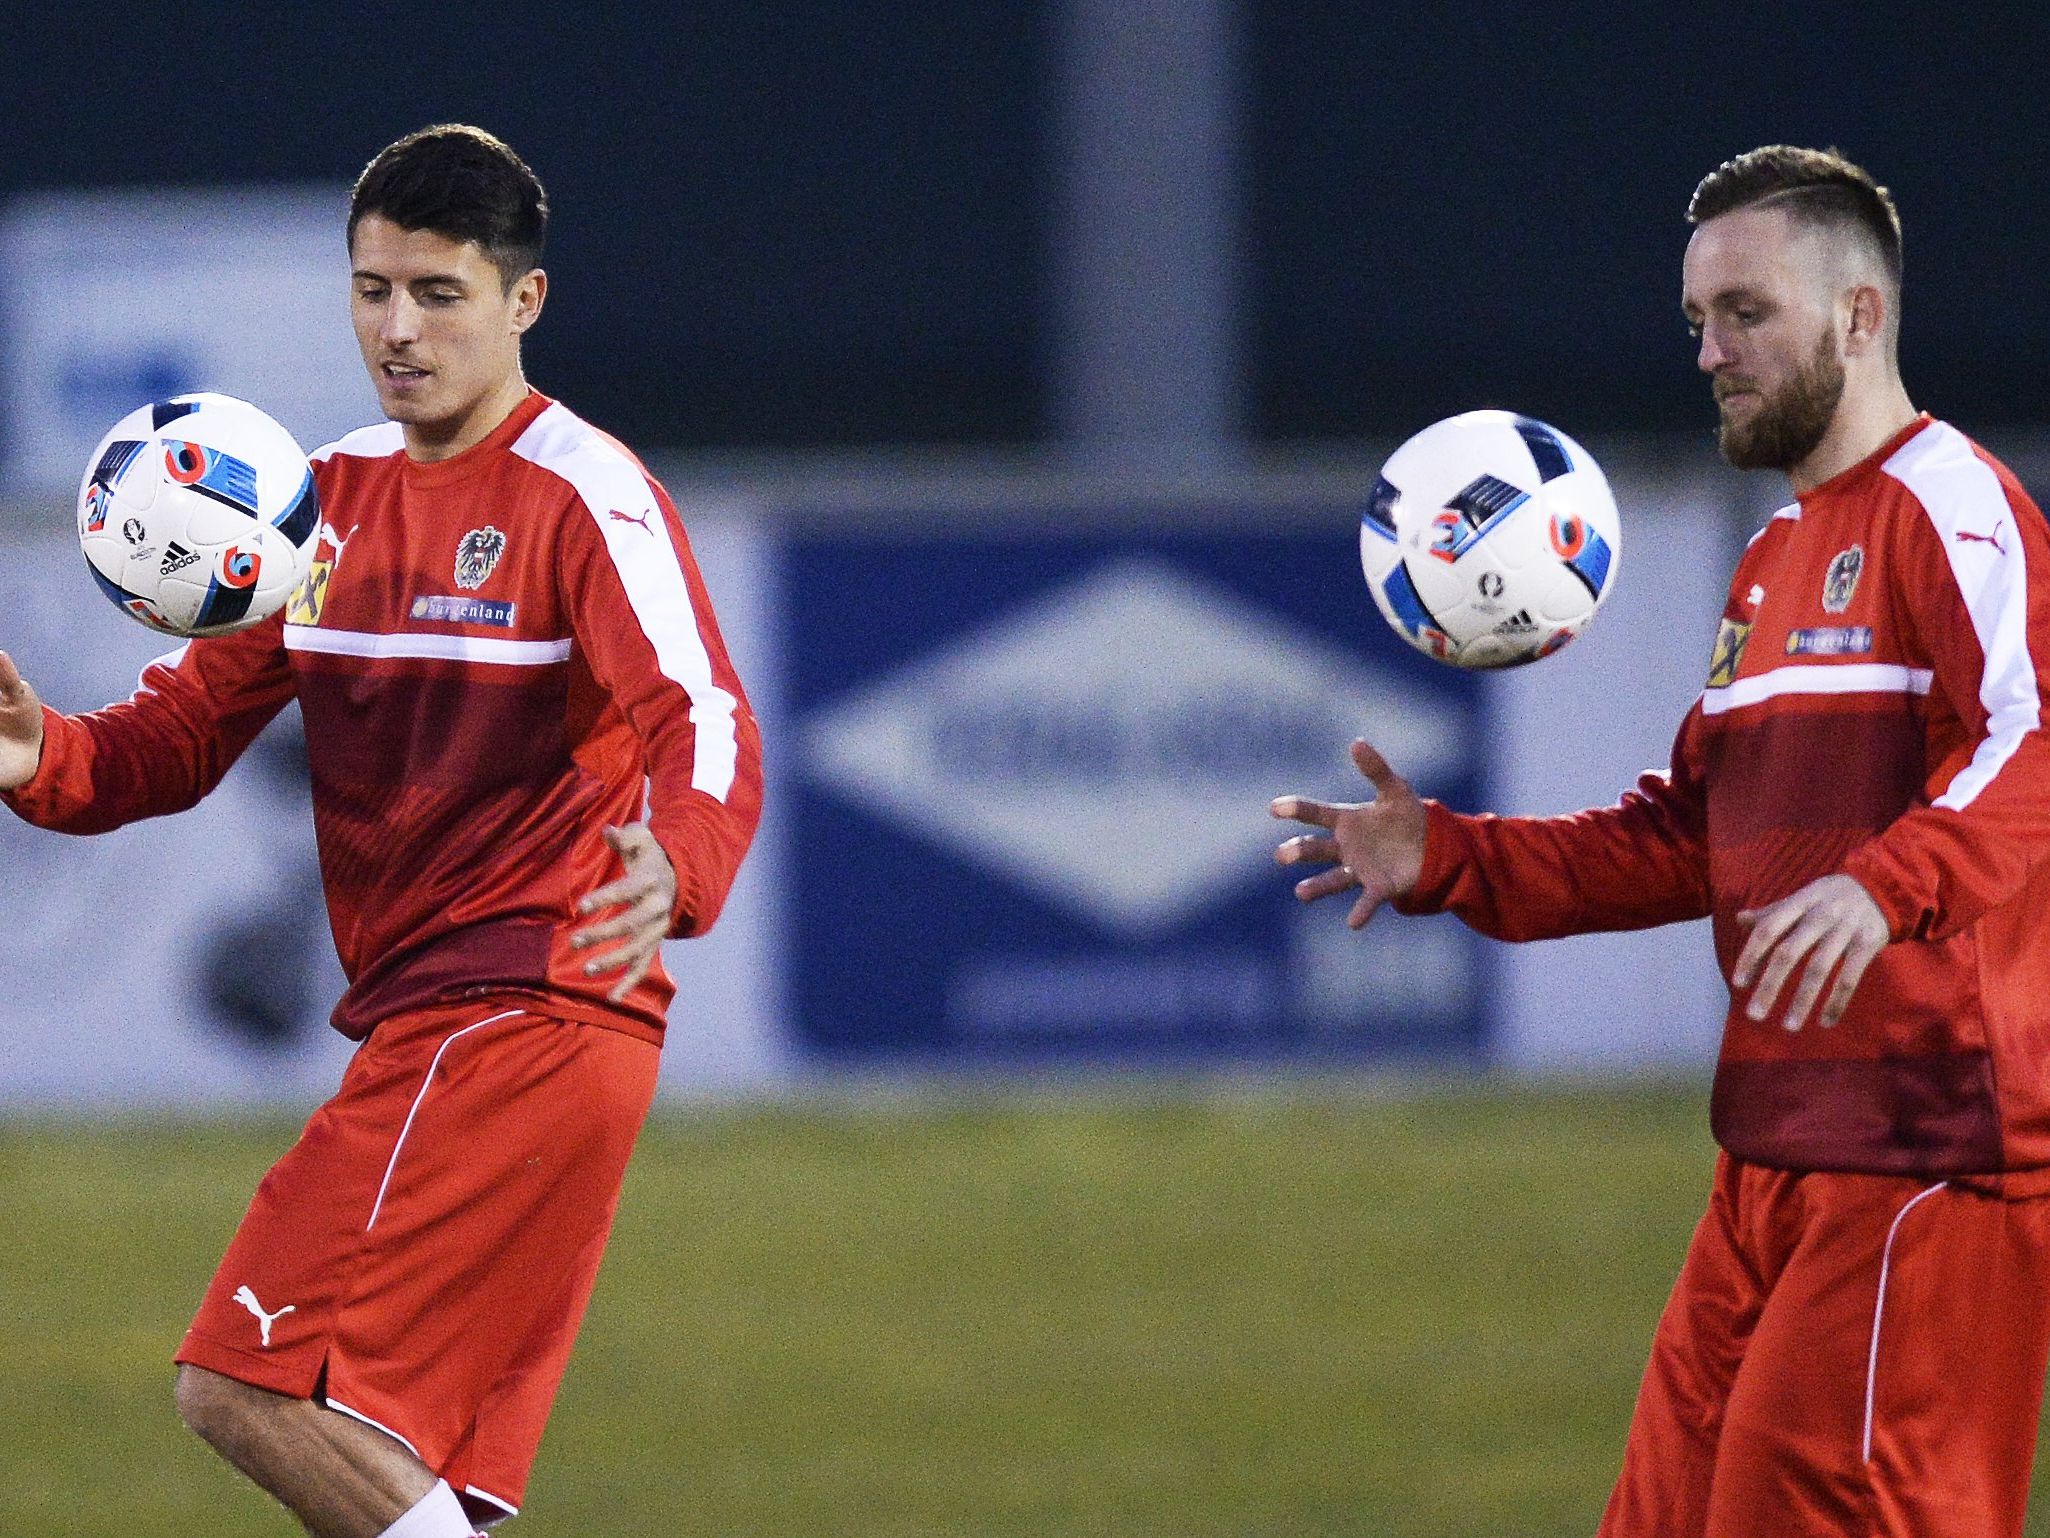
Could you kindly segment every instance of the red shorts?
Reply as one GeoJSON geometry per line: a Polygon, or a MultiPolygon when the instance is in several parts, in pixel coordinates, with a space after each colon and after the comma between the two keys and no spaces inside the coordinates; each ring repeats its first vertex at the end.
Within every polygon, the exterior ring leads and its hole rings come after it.
{"type": "Polygon", "coordinates": [[[658,1048],[625,1032],[545,1017],[505,998],[420,1011],[382,1021],[353,1056],[338,1091],[262,1181],[175,1358],[293,1398],[316,1398],[401,1440],[487,1519],[516,1512],[608,1235],[625,1167],[655,1090],[658,1048]]]}
{"type": "Polygon", "coordinates": [[[2008,1200],[1978,1185],[1876,1175],[1779,1172],[1721,1156],[1706,1212],[1655,1336],[1618,1481],[1599,1538],[1875,1538],[2019,1538],[2050,1345],[2050,1199],[2008,1200]]]}

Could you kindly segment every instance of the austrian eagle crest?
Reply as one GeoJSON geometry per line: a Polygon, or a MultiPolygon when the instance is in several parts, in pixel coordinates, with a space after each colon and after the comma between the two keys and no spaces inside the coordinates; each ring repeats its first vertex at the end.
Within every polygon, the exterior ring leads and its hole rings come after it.
{"type": "Polygon", "coordinates": [[[506,535],[494,526],[488,526],[465,533],[458,545],[454,574],[455,583],[461,588],[471,590],[481,587],[494,570],[505,550],[507,542],[506,535]]]}
{"type": "Polygon", "coordinates": [[[1862,574],[1865,556],[1862,546],[1856,544],[1839,553],[1831,562],[1826,574],[1823,592],[1823,607],[1828,614],[1841,614],[1847,610],[1856,591],[1862,574]]]}

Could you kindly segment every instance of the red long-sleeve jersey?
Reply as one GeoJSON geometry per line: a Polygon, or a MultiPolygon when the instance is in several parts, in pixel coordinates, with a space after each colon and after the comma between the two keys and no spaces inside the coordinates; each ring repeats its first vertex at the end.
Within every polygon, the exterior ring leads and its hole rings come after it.
{"type": "Polygon", "coordinates": [[[646,819],[678,875],[672,934],[700,934],[716,918],[760,817],[759,734],[673,504],[629,451],[536,392],[484,441],[446,462],[411,461],[397,423],[358,430],[312,456],[324,523],[313,573],[281,616],[233,636],[194,641],[148,668],[132,700],[77,718],[49,712],[38,775],[5,800],[31,823],[85,834],[188,808],[210,791],[284,702],[297,696],[304,716],[319,850],[330,919],[349,987],[332,1015],[336,1028],[357,1039],[395,1011],[475,993],[533,992],[555,1013],[659,1039],[674,987],[658,962],[620,1005],[604,998],[617,977],[586,978],[571,942],[579,899],[621,872],[601,830],[646,819]]]}
{"type": "Polygon", "coordinates": [[[1780,1014],[1755,1023],[1731,1000],[1711,1105],[1715,1136],[1736,1157],[1779,1168],[1955,1175],[2037,1171],[2005,1188],[2050,1187],[2050,860],[2050,741],[2042,729],[2050,637],[2050,540],[2042,515],[2012,475],[1954,427],[1922,417],[1873,455],[1775,514],[1738,563],[1703,694],[1680,726],[1669,771],[1645,775],[1619,805],[1556,818],[1469,817],[1430,807],[1424,873],[1403,911],[1452,911],[1488,935],[1523,940],[1710,916],[1726,978],[1746,937],[1735,917],[1835,871],[1856,877],[1879,903],[1892,935],[1836,1027],[1786,1031],[1780,1014]]]}

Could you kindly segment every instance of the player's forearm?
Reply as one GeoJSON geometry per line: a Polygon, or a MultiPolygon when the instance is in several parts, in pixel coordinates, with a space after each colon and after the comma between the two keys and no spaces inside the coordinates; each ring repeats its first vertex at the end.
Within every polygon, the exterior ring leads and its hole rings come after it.
{"type": "Polygon", "coordinates": [[[61,832],[96,833],[189,809],[213,789],[291,693],[282,673],[262,689],[238,690],[224,700],[160,663],[145,671],[141,688],[131,699],[80,716],[65,716],[44,707],[42,746],[36,776],[5,799],[24,820],[61,832]]]}
{"type": "Polygon", "coordinates": [[[697,936],[708,931],[722,910],[754,833],[758,818],[697,795],[690,804],[665,809],[657,805],[650,819],[650,828],[668,856],[676,875],[677,893],[671,931],[677,937],[697,936]]]}
{"type": "Polygon", "coordinates": [[[750,712],[741,712],[732,779],[723,797],[708,794],[691,786],[682,754],[657,755],[651,781],[649,825],[674,867],[678,889],[671,933],[679,937],[700,935],[710,928],[719,914],[759,825],[762,804],[761,737],[750,712]]]}
{"type": "Polygon", "coordinates": [[[33,781],[40,769],[45,732],[39,713],[31,728],[0,740],[0,792],[9,792],[21,789],[33,781]]]}
{"type": "Polygon", "coordinates": [[[146,740],[149,734],[107,711],[73,719],[47,710],[38,764],[33,777],[0,798],[25,820],[54,831],[81,834],[106,832],[141,819],[183,810],[201,798],[205,777],[172,742],[146,740]]]}
{"type": "Polygon", "coordinates": [[[1583,933],[1638,929],[1705,916],[1710,911],[1705,847],[1695,837],[1668,826],[1651,805],[1635,795],[1620,805],[1550,819],[1459,815],[1431,802],[1424,869],[1415,887],[1396,906],[1407,913],[1451,912],[1480,933],[1508,941],[1547,939],[1583,933]]]}
{"type": "Polygon", "coordinates": [[[2029,733],[1996,777],[1965,807],[1925,806],[1910,811],[1846,859],[1844,871],[1862,884],[1878,903],[1893,939],[1945,939],[2020,893],[2030,871],[2050,855],[2050,742],[2040,729],[2029,733]]]}

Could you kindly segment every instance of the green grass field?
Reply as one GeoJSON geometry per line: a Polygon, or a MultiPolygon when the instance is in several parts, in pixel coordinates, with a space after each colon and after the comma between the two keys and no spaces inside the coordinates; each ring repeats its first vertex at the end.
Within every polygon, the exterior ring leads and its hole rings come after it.
{"type": "MultiPolygon", "coordinates": [[[[667,1112],[643,1137],[606,1269],[516,1533],[532,1538],[718,1534],[1387,1535],[1542,1538],[1591,1533],[1613,1475],[1647,1339],[1704,1197],[1712,1154],[1698,1089],[1382,1095],[1260,1091],[1154,1100],[1118,1094],[667,1112]]],[[[0,1378],[0,1534],[10,1538],[254,1538],[298,1531],[176,1425],[166,1359],[258,1175],[296,1130],[283,1124],[0,1124],[0,1293],[8,1325],[0,1378]]]]}

